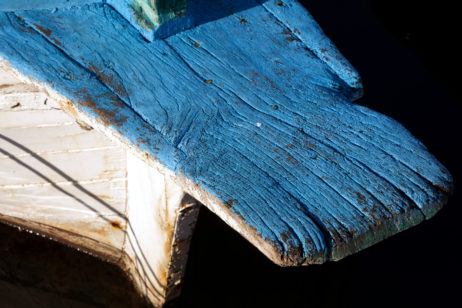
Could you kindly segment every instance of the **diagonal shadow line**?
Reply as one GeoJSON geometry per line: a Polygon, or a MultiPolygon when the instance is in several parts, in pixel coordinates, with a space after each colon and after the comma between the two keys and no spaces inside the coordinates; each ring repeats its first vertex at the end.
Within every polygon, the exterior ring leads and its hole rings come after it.
{"type": "MultiPolygon", "coordinates": [[[[96,201],[122,218],[126,218],[124,214],[103,200],[102,200],[94,194],[82,186],[74,179],[65,173],[60,169],[46,160],[41,157],[37,154],[28,148],[21,144],[7,137],[0,133],[0,138],[9,143],[26,152],[43,164],[57,173],[61,176],[68,181],[72,183],[72,185],[82,192],[89,196],[96,201]]],[[[5,152],[5,154],[13,160],[36,174],[42,178],[53,186],[61,192],[79,201],[83,205],[95,212],[97,212],[94,208],[84,202],[77,197],[66,191],[54,183],[53,181],[37,170],[31,167],[15,157],[14,155],[0,148],[0,151],[5,152]]]]}
{"type": "MultiPolygon", "coordinates": [[[[165,290],[166,286],[159,279],[150,265],[146,256],[132,227],[128,218],[124,215],[83,187],[75,180],[61,170],[38,155],[28,148],[9,138],[0,133],[0,138],[21,149],[29,154],[73,184],[78,189],[91,197],[116,213],[127,221],[127,224],[136,243],[133,243],[129,235],[125,231],[129,244],[134,252],[136,251],[135,246],[138,247],[141,257],[135,253],[135,257],[144,275],[148,272],[150,272],[159,286],[165,290]],[[141,261],[143,259],[148,268],[147,270],[141,261]]],[[[62,188],[45,175],[16,157],[11,153],[1,148],[0,147],[0,152],[28,170],[34,173],[46,181],[56,189],[62,193],[72,198],[95,213],[99,214],[99,212],[93,207],[71,193],[62,188]]],[[[162,293],[158,290],[150,280],[144,281],[150,284],[153,291],[162,297],[162,293]]],[[[102,215],[98,215],[104,220],[109,223],[113,221],[102,215]]]]}
{"type": "MultiPolygon", "coordinates": [[[[46,181],[56,189],[62,193],[74,199],[84,206],[89,209],[95,213],[99,214],[99,213],[96,209],[79,198],[71,193],[65,190],[52,181],[52,180],[39,171],[30,166],[14,156],[14,155],[7,151],[1,148],[0,149],[0,153],[8,157],[20,165],[24,167],[37,175],[46,181]]],[[[99,216],[104,220],[108,222],[111,222],[111,220],[102,215],[99,216]]],[[[2,136],[0,133],[0,138],[2,138],[2,136]]]]}
{"type": "MultiPolygon", "coordinates": [[[[128,221],[127,225],[128,229],[130,229],[132,235],[135,242],[134,244],[129,234],[127,232],[127,239],[128,243],[132,249],[135,253],[135,258],[136,260],[140,265],[142,271],[145,276],[148,275],[145,273],[150,272],[154,278],[156,282],[161,288],[165,290],[167,286],[163,284],[157,276],[149,263],[147,258],[143,251],[142,246],[139,242],[138,238],[135,234],[130,222],[128,221]],[[146,271],[146,269],[141,260],[144,260],[146,265],[148,269],[148,271],[146,271]],[[141,258],[136,252],[136,247],[138,247],[138,249],[141,255],[141,258]]],[[[162,298],[163,296],[156,288],[153,283],[149,278],[145,282],[150,284],[155,292],[161,296],[162,298]]]]}
{"type": "MultiPolygon", "coordinates": [[[[0,152],[22,166],[41,177],[56,189],[62,193],[74,199],[80,203],[87,208],[94,212],[100,214],[96,209],[89,205],[79,198],[55,184],[51,179],[44,175],[39,171],[30,166],[19,159],[9,152],[1,148],[0,147],[0,152]]],[[[145,264],[148,266],[149,272],[151,272],[153,276],[156,281],[162,288],[166,288],[166,286],[162,284],[157,276],[154,272],[149,263],[143,251],[138,239],[135,234],[127,218],[128,226],[138,247],[138,249],[141,253],[141,257],[145,260],[145,264]]],[[[141,258],[135,253],[135,257],[139,264],[144,275],[146,275],[146,271],[145,267],[141,261],[141,258]]],[[[134,252],[136,251],[135,246],[130,237],[126,234],[128,241],[134,252]]],[[[154,286],[152,282],[146,281],[151,285],[154,292],[162,296],[161,292],[154,286]]],[[[100,215],[101,218],[109,223],[113,222],[106,217],[102,215],[100,215]]],[[[4,137],[1,133],[0,138],[4,137]]],[[[128,233],[125,230],[124,233],[128,233]]]]}

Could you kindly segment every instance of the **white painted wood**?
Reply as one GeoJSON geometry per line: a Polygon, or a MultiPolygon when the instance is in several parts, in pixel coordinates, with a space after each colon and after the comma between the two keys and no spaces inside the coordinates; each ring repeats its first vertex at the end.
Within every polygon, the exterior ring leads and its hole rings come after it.
{"type": "MultiPolygon", "coordinates": [[[[109,259],[120,259],[125,233],[126,220],[123,215],[126,205],[126,166],[125,151],[94,130],[85,130],[65,113],[55,107],[37,109],[26,101],[31,97],[17,92],[22,108],[17,110],[0,109],[0,213],[9,221],[20,221],[23,226],[46,234],[54,238],[109,259]],[[78,240],[68,238],[70,233],[79,238],[78,240]]],[[[10,84],[9,88],[27,91],[36,91],[35,87],[22,83],[16,85],[10,84]]],[[[14,81],[11,75],[1,80],[14,81]]]]}
{"type": "Polygon", "coordinates": [[[36,86],[23,81],[0,60],[0,221],[46,236],[114,263],[121,267],[131,279],[141,294],[145,296],[157,307],[161,307],[164,303],[178,297],[186,263],[189,246],[199,208],[197,201],[185,194],[183,189],[155,168],[133,154],[128,154],[125,148],[86,124],[79,122],[61,110],[59,104],[36,86]]]}
{"type": "Polygon", "coordinates": [[[12,70],[9,67],[6,63],[0,60],[0,110],[18,111],[26,109],[44,109],[59,108],[59,104],[45,91],[37,86],[29,82],[27,82],[19,76],[12,70]]]}
{"type": "Polygon", "coordinates": [[[180,284],[186,259],[181,257],[187,255],[188,247],[183,247],[179,251],[178,242],[187,242],[189,247],[189,240],[192,233],[198,212],[198,204],[191,198],[187,198],[183,189],[152,167],[146,169],[146,163],[131,154],[127,154],[128,183],[128,204],[127,215],[129,222],[127,230],[128,235],[124,248],[129,257],[129,266],[134,266],[140,275],[134,279],[150,300],[160,306],[166,301],[179,295],[173,289],[180,284]],[[176,270],[177,266],[182,269],[178,275],[176,270]]]}

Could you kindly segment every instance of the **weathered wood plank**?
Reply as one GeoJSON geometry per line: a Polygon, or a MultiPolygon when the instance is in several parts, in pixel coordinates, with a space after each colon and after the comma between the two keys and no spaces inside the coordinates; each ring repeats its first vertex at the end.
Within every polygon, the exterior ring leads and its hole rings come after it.
{"type": "MultiPolygon", "coordinates": [[[[443,205],[452,186],[452,180],[448,172],[413,136],[394,120],[350,102],[359,93],[354,75],[345,74],[345,68],[322,58],[321,40],[303,29],[295,30],[297,23],[286,22],[283,13],[258,5],[249,7],[246,1],[191,1],[191,7],[202,8],[212,15],[225,11],[228,15],[151,45],[132,34],[132,29],[124,28],[125,21],[106,6],[92,5],[78,11],[69,10],[49,15],[32,11],[20,13],[25,25],[13,15],[3,13],[1,38],[7,43],[1,54],[23,72],[49,84],[73,101],[73,106],[86,116],[113,130],[130,145],[147,152],[157,161],[178,175],[177,181],[258,247],[275,262],[282,265],[296,265],[336,260],[357,251],[430,217],[443,205]],[[17,40],[18,36],[28,36],[28,45],[17,40]],[[58,18],[67,22],[58,24],[58,18]],[[33,61],[26,60],[33,54],[33,61]]],[[[308,22],[314,24],[309,15],[300,13],[308,22]]],[[[297,12],[304,9],[293,6],[297,12]]]]}
{"type": "Polygon", "coordinates": [[[35,85],[21,81],[17,75],[10,69],[6,67],[5,63],[0,61],[0,71],[3,71],[0,75],[0,110],[18,111],[28,109],[44,109],[59,108],[59,104],[49,97],[46,93],[42,91],[35,85]]]}
{"type": "MultiPolygon", "coordinates": [[[[199,209],[198,202],[186,195],[182,189],[171,180],[133,155],[126,155],[126,150],[108,139],[98,131],[77,123],[61,110],[53,108],[40,110],[24,100],[31,98],[17,93],[22,106],[29,106],[19,111],[12,111],[8,108],[0,111],[0,221],[14,225],[72,246],[116,264],[128,275],[140,294],[157,307],[178,297],[185,268],[190,241],[199,209]],[[47,128],[46,133],[37,128],[47,128]]],[[[31,84],[23,83],[1,62],[0,81],[24,91],[39,91],[31,84]]]]}
{"type": "MultiPolygon", "coordinates": [[[[36,109],[23,111],[0,110],[0,214],[9,222],[22,222],[23,226],[49,233],[57,239],[69,243],[78,238],[73,244],[93,252],[104,254],[110,259],[119,259],[122,250],[125,234],[126,220],[123,216],[126,205],[126,164],[125,151],[104,138],[99,132],[84,130],[71,118],[61,110],[53,109],[40,110],[36,109]],[[119,224],[122,228],[115,228],[110,224],[119,224]],[[115,251],[120,251],[117,256],[112,255],[115,251]],[[97,141],[102,141],[104,147],[100,146],[97,141]],[[78,138],[82,135],[86,135],[86,139],[78,138]]],[[[20,103],[33,107],[23,96],[20,103]]],[[[10,77],[11,84],[22,85],[10,77]]]]}
{"type": "MultiPolygon", "coordinates": [[[[61,125],[58,130],[55,125],[34,127],[34,134],[26,134],[25,132],[30,129],[23,127],[6,128],[2,130],[3,134],[12,140],[17,140],[19,137],[27,145],[27,149],[37,153],[45,153],[50,152],[48,145],[43,143],[40,138],[46,138],[55,146],[52,152],[61,151],[65,151],[74,152],[102,148],[106,148],[115,146],[110,141],[101,134],[96,135],[88,134],[77,124],[61,125]]],[[[19,155],[27,153],[28,151],[9,142],[5,142],[3,145],[5,150],[14,155],[19,155]]],[[[66,124],[68,124],[68,118],[65,118],[66,124]]]]}
{"type": "Polygon", "coordinates": [[[2,116],[2,120],[0,124],[0,129],[16,129],[20,128],[27,129],[31,130],[32,128],[47,127],[54,127],[53,129],[57,131],[62,127],[69,125],[75,124],[75,120],[71,118],[60,110],[49,110],[48,112],[44,112],[41,110],[24,110],[19,114],[10,108],[10,110],[1,111],[2,116]],[[50,121],[51,118],[54,121],[50,121]]]}
{"type": "Polygon", "coordinates": [[[167,301],[172,300],[178,297],[186,264],[190,241],[197,217],[199,208],[197,202],[191,198],[186,196],[183,189],[153,168],[146,168],[146,163],[133,155],[129,154],[127,158],[128,184],[127,189],[128,195],[127,216],[129,223],[127,230],[127,237],[124,243],[124,249],[130,258],[126,265],[128,267],[134,266],[139,275],[133,278],[141,292],[157,306],[160,306],[167,301]]]}

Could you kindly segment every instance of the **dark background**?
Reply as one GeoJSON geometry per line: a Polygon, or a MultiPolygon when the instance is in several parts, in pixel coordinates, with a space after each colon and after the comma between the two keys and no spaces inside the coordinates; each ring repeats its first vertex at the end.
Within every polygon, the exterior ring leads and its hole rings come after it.
{"type": "MultiPolygon", "coordinates": [[[[459,89],[461,67],[457,43],[460,27],[457,23],[455,1],[437,1],[427,5],[424,1],[404,0],[349,0],[302,1],[324,30],[361,74],[364,84],[365,96],[357,102],[398,120],[428,147],[430,151],[447,167],[454,177],[455,191],[447,206],[432,219],[339,262],[301,268],[280,268],[270,262],[253,247],[206,209],[202,208],[191,248],[182,295],[177,305],[182,308],[203,307],[441,307],[457,306],[460,299],[462,268],[459,258],[461,203],[458,181],[462,174],[459,160],[462,156],[460,151],[462,112],[461,93],[459,89]]],[[[76,299],[102,307],[137,307],[138,301],[131,294],[130,288],[116,269],[62,246],[4,226],[0,226],[0,307],[66,307],[76,299]],[[35,295],[29,287],[45,275],[58,280],[45,283],[44,288],[55,288],[67,297],[59,299],[50,295],[35,295]],[[59,281],[63,278],[94,282],[75,290],[59,290],[59,281]],[[90,294],[102,294],[107,298],[95,300],[90,294]],[[114,287],[109,290],[104,284],[112,281],[114,287]],[[51,256],[47,251],[55,251],[51,256]]]]}
{"type": "Polygon", "coordinates": [[[398,120],[428,147],[430,151],[450,170],[455,182],[455,191],[446,207],[433,218],[412,229],[397,235],[362,252],[336,263],[300,268],[278,268],[205,209],[202,210],[193,242],[180,307],[423,307],[445,307],[460,306],[462,267],[458,251],[461,243],[461,193],[457,184],[461,175],[461,124],[462,120],[461,85],[461,51],[457,44],[461,36],[460,17],[456,17],[456,1],[372,0],[307,0],[302,1],[327,34],[363,77],[364,97],[357,102],[398,120]]]}

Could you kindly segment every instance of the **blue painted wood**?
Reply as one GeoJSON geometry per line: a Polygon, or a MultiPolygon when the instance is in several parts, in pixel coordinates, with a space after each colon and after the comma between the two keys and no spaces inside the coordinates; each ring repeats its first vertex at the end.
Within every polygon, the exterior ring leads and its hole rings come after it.
{"type": "Polygon", "coordinates": [[[143,37],[149,41],[156,39],[164,38],[192,27],[195,24],[191,14],[187,14],[186,7],[187,0],[32,0],[2,0],[0,3],[0,11],[6,11],[8,12],[30,10],[39,10],[46,9],[55,11],[59,9],[71,9],[75,7],[83,7],[90,4],[107,4],[111,6],[120,14],[129,21],[131,25],[137,29],[143,37]]]}
{"type": "Polygon", "coordinates": [[[70,8],[76,6],[82,6],[93,3],[103,3],[104,0],[2,0],[0,3],[0,11],[9,11],[26,10],[49,9],[70,8]]]}
{"type": "Polygon", "coordinates": [[[451,174],[407,130],[394,120],[351,102],[362,89],[357,73],[328,40],[309,14],[293,1],[283,1],[285,8],[271,2],[211,0],[190,1],[190,10],[199,26],[164,39],[148,43],[110,6],[98,4],[58,11],[53,13],[33,10],[13,13],[0,13],[0,54],[25,74],[46,82],[71,99],[75,107],[112,127],[131,144],[147,152],[171,170],[184,175],[223,203],[223,212],[236,217],[253,235],[268,243],[268,247],[259,247],[274,261],[282,265],[298,265],[339,259],[431,217],[443,206],[452,187],[451,174]]]}
{"type": "Polygon", "coordinates": [[[307,45],[313,53],[320,58],[348,84],[352,88],[356,90],[352,99],[358,98],[362,96],[362,84],[360,76],[356,70],[341,54],[330,39],[325,36],[322,30],[307,10],[306,10],[296,1],[291,0],[281,1],[272,1],[258,0],[258,2],[287,26],[295,36],[307,45]]]}

